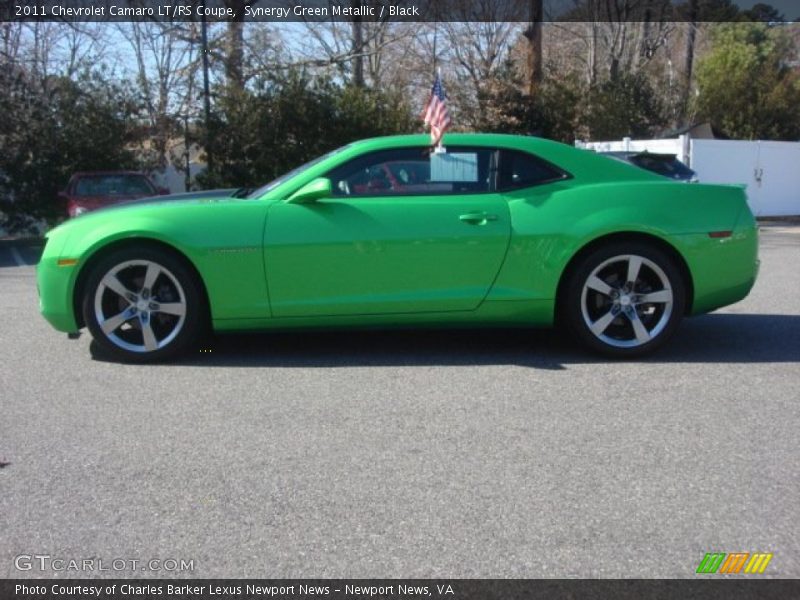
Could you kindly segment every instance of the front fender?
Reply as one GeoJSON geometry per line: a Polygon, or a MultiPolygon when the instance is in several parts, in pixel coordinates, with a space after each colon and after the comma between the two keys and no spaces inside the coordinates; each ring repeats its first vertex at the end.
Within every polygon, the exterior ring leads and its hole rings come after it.
{"type": "Polygon", "coordinates": [[[41,294],[42,301],[50,306],[50,322],[60,330],[75,331],[78,320],[72,309],[76,283],[84,269],[107,247],[126,241],[154,241],[168,246],[185,257],[199,274],[208,294],[213,319],[238,318],[256,318],[269,316],[269,304],[261,249],[266,210],[266,204],[255,200],[223,203],[207,203],[191,206],[176,204],[144,206],[85,215],[51,232],[41,263],[40,289],[47,288],[47,294],[41,294]],[[58,259],[72,259],[78,261],[69,268],[58,266],[58,259]]]}

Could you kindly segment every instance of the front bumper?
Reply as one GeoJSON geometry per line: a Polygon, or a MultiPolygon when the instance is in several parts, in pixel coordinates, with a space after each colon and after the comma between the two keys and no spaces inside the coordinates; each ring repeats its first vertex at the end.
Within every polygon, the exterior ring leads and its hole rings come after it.
{"type": "Polygon", "coordinates": [[[39,305],[41,314],[56,330],[69,333],[76,333],[79,329],[75,318],[73,300],[73,292],[77,271],[79,264],[68,266],[58,266],[59,250],[55,250],[52,244],[47,242],[42,257],[37,266],[37,285],[39,296],[39,305]]]}

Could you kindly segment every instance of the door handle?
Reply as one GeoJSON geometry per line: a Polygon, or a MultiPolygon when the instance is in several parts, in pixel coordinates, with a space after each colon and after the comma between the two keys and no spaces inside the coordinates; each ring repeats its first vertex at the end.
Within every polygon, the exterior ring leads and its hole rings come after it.
{"type": "Polygon", "coordinates": [[[473,213],[468,213],[460,215],[459,219],[463,222],[471,224],[484,224],[490,221],[495,221],[499,218],[494,214],[489,214],[485,212],[475,212],[473,213]]]}

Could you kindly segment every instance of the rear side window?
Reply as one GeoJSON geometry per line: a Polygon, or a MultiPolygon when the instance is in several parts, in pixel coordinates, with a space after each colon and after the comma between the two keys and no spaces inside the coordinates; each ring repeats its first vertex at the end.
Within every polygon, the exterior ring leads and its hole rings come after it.
{"type": "Polygon", "coordinates": [[[498,172],[498,190],[503,191],[534,186],[567,178],[567,174],[554,166],[535,156],[524,152],[513,150],[501,150],[498,172]]]}
{"type": "Polygon", "coordinates": [[[446,195],[453,194],[486,193],[491,189],[491,164],[493,160],[493,148],[456,147],[447,146],[447,153],[434,154],[429,147],[414,147],[377,151],[360,156],[330,171],[328,175],[331,181],[334,196],[367,197],[401,195],[446,195]]]}

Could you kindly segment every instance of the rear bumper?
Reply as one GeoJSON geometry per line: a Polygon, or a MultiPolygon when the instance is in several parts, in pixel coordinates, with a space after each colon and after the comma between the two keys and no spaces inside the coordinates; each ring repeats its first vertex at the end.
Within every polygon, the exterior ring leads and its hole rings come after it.
{"type": "Polygon", "coordinates": [[[706,234],[697,234],[680,236],[684,254],[693,277],[694,295],[691,310],[692,315],[702,314],[740,301],[746,297],[754,286],[760,266],[758,255],[758,232],[756,222],[751,218],[741,219],[729,238],[713,239],[706,234]]]}

